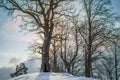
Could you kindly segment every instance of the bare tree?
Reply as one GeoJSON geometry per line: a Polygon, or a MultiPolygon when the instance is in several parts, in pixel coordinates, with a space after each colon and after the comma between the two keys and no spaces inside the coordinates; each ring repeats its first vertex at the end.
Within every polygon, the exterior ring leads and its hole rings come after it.
{"type": "Polygon", "coordinates": [[[54,72],[58,72],[59,71],[58,58],[59,54],[58,54],[60,47],[60,42],[59,38],[53,38],[51,41],[51,45],[50,50],[51,54],[50,55],[51,57],[50,58],[52,69],[54,72]]]}
{"type": "Polygon", "coordinates": [[[119,32],[118,34],[120,28],[115,28],[117,29],[114,29],[112,36],[113,39],[110,39],[111,44],[110,42],[111,45],[109,45],[109,49],[110,47],[109,52],[111,52],[113,55],[113,59],[114,63],[113,67],[114,69],[113,68],[115,75],[114,73],[114,78],[115,80],[119,80],[119,74],[118,76],[119,72],[119,65],[118,67],[119,63],[119,57],[120,55],[117,53],[119,53],[120,43],[119,38],[120,40],[119,34],[120,36],[119,32]]]}
{"type": "Polygon", "coordinates": [[[61,40],[60,38],[61,42],[60,40],[61,46],[60,55],[63,62],[65,66],[65,70],[66,68],[65,72],[66,71],[69,73],[71,73],[71,70],[72,66],[78,55],[78,49],[79,51],[78,47],[79,48],[78,44],[79,46],[78,35],[78,30],[76,26],[75,28],[73,22],[69,19],[70,20],[66,19],[68,20],[64,20],[63,25],[61,26],[63,26],[61,30],[61,38],[60,36],[61,40]]]}
{"type": "Polygon", "coordinates": [[[119,43],[120,45],[119,40],[119,34],[115,34],[118,33],[119,29],[118,27],[117,29],[115,29],[117,31],[112,30],[111,37],[108,38],[110,39],[108,39],[106,44],[105,45],[104,44],[105,48],[104,52],[99,55],[96,56],[96,60],[95,60],[94,64],[96,64],[96,66],[94,66],[94,72],[96,75],[96,77],[102,80],[106,79],[113,80],[119,80],[119,73],[120,67],[118,65],[120,64],[119,61],[120,61],[119,56],[120,56],[119,53],[119,47],[120,47],[119,43]]]}
{"type": "MultiPolygon", "coordinates": [[[[20,14],[16,16],[21,16],[23,20],[24,23],[23,24],[22,28],[26,30],[28,30],[32,32],[34,32],[38,34],[42,34],[43,36],[43,43],[41,47],[40,48],[42,52],[42,60],[41,71],[48,72],[50,71],[49,59],[49,55],[50,41],[51,43],[53,29],[55,28],[55,24],[56,18],[58,18],[62,16],[62,14],[64,14],[61,9],[64,1],[66,0],[18,0],[20,1],[12,0],[1,0],[0,2],[0,6],[2,9],[6,9],[9,13],[12,13],[16,11],[21,12],[24,14],[20,14]]],[[[63,11],[67,11],[65,9],[66,9],[65,7],[64,10],[63,11]]]]}
{"type": "Polygon", "coordinates": [[[115,16],[111,11],[110,6],[110,0],[82,0],[83,6],[84,18],[83,22],[79,27],[79,32],[84,41],[85,45],[84,43],[85,55],[85,76],[88,77],[92,77],[92,57],[94,53],[102,48],[106,41],[107,36],[109,36],[111,32],[110,27],[114,26],[114,21],[116,21],[115,16]]]}

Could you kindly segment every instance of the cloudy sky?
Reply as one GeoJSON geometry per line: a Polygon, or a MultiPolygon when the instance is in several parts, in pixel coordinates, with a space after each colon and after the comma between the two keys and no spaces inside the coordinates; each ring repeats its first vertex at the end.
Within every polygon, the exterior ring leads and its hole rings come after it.
{"type": "MultiPolygon", "coordinates": [[[[40,60],[36,59],[34,60],[30,60],[30,56],[29,58],[27,57],[31,54],[29,50],[27,49],[29,45],[30,41],[34,40],[35,38],[36,40],[36,36],[34,36],[34,35],[30,33],[26,33],[24,30],[23,32],[19,26],[20,23],[21,25],[21,21],[18,17],[18,19],[11,20],[11,17],[6,14],[8,13],[6,13],[0,9],[0,80],[8,80],[6,79],[10,78],[10,74],[15,72],[15,65],[16,65],[22,62],[26,63],[26,65],[29,69],[28,72],[35,72],[39,71],[40,67],[40,60]]],[[[37,55],[33,55],[34,58],[37,55]]]]}
{"type": "MultiPolygon", "coordinates": [[[[30,50],[29,52],[27,48],[28,46],[30,41],[34,39],[35,38],[32,34],[28,33],[26,35],[24,31],[21,31],[21,30],[18,25],[21,24],[21,21],[18,19],[11,20],[11,17],[6,14],[8,13],[6,13],[0,9],[0,68],[1,68],[0,70],[4,68],[3,67],[7,66],[14,63],[17,63],[25,59],[27,59],[27,56],[30,55],[30,50]]],[[[114,11],[119,12],[120,12],[120,0],[113,0],[112,3],[113,3],[114,11]]]]}
{"type": "Polygon", "coordinates": [[[29,43],[29,41],[31,41],[33,36],[30,36],[30,34],[26,34],[25,36],[25,32],[21,32],[21,29],[17,26],[21,23],[20,20],[10,20],[12,19],[8,16],[7,15],[5,12],[1,11],[0,12],[0,66],[4,66],[9,64],[8,63],[11,57],[12,59],[13,57],[20,58],[24,58],[22,59],[26,58],[24,57],[28,55],[27,48],[27,47],[29,43]]]}

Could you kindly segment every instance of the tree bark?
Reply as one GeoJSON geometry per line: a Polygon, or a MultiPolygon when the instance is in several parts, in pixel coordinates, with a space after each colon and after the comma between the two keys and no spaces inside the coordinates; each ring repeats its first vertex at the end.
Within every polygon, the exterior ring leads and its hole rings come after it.
{"type": "Polygon", "coordinates": [[[85,76],[87,77],[91,77],[91,55],[89,53],[85,53],[85,76]]]}
{"type": "Polygon", "coordinates": [[[88,25],[89,27],[88,32],[89,32],[88,36],[88,40],[87,49],[87,53],[84,55],[86,55],[85,58],[85,76],[87,77],[91,77],[91,69],[92,65],[91,67],[92,62],[91,62],[92,48],[92,27],[91,23],[92,25],[91,20],[91,13],[90,8],[87,13],[88,15],[88,25]]]}
{"type": "Polygon", "coordinates": [[[117,65],[118,67],[117,63],[118,65],[117,56],[117,47],[115,42],[115,80],[118,80],[118,70],[117,65]]]}
{"type": "Polygon", "coordinates": [[[50,68],[49,59],[49,50],[51,39],[51,37],[52,33],[47,32],[44,37],[45,37],[45,38],[42,48],[42,60],[41,71],[46,72],[50,72],[50,68]]]}

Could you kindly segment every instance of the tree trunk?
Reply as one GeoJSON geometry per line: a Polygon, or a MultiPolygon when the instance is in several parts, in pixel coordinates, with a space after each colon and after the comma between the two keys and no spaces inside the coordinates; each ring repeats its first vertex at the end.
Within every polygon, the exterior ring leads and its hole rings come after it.
{"type": "Polygon", "coordinates": [[[54,72],[57,72],[58,71],[57,66],[57,58],[55,52],[54,54],[54,59],[53,66],[54,64],[53,68],[54,66],[54,72]]]}
{"type": "Polygon", "coordinates": [[[88,16],[89,14],[88,19],[88,23],[89,27],[88,32],[89,32],[88,39],[88,44],[86,44],[87,46],[87,52],[85,54],[85,76],[87,77],[91,77],[91,69],[92,65],[91,67],[91,61],[92,49],[91,50],[92,46],[92,32],[91,19],[90,10],[88,10],[88,16]]]}
{"type": "Polygon", "coordinates": [[[51,38],[51,35],[48,31],[46,34],[45,32],[44,39],[45,37],[44,42],[42,48],[42,58],[41,71],[44,72],[49,72],[50,70],[49,57],[49,50],[51,38]]]}
{"type": "Polygon", "coordinates": [[[117,65],[118,67],[117,63],[118,65],[117,57],[117,53],[116,42],[115,45],[115,80],[118,80],[118,70],[117,65]]]}
{"type": "Polygon", "coordinates": [[[91,55],[89,53],[85,53],[85,76],[87,77],[91,77],[91,55]]]}
{"type": "Polygon", "coordinates": [[[67,72],[70,73],[71,73],[70,68],[70,66],[67,67],[67,72]]]}

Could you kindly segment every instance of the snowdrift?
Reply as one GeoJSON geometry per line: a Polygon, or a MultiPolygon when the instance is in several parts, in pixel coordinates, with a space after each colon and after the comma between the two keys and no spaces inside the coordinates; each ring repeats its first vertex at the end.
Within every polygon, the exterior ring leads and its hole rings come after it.
{"type": "Polygon", "coordinates": [[[8,79],[11,80],[94,80],[96,79],[82,77],[76,77],[70,74],[66,73],[55,73],[49,72],[47,73],[33,73],[19,76],[19,77],[8,79]]]}

